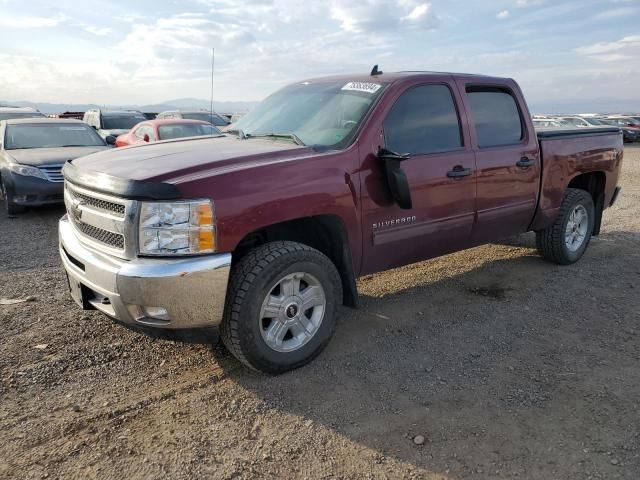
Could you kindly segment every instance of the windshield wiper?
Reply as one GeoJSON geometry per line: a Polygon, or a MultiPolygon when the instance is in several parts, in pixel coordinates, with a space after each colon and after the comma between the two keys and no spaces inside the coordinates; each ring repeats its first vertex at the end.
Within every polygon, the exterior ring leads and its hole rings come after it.
{"type": "Polygon", "coordinates": [[[295,144],[302,146],[307,146],[296,134],[292,133],[269,133],[267,134],[245,134],[245,138],[281,138],[288,139],[292,140],[295,144]]]}
{"type": "Polygon", "coordinates": [[[221,132],[224,134],[235,134],[237,135],[239,139],[243,139],[243,140],[247,138],[247,135],[240,129],[236,129],[227,129],[221,132]]]}

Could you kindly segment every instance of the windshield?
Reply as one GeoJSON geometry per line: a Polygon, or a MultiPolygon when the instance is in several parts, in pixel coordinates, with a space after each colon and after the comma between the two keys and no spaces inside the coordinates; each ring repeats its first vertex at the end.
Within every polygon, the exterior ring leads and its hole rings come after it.
{"type": "Polygon", "coordinates": [[[533,122],[534,126],[539,127],[560,127],[561,125],[562,124],[558,121],[554,120],[544,120],[534,119],[533,122]]]}
{"type": "Polygon", "coordinates": [[[349,144],[358,127],[374,102],[380,95],[384,88],[382,84],[365,82],[348,82],[302,83],[288,86],[265,99],[253,110],[239,120],[232,130],[240,130],[246,135],[293,134],[308,146],[342,148],[349,144]]]}
{"type": "Polygon", "coordinates": [[[219,116],[215,114],[210,114],[206,112],[200,113],[183,113],[182,116],[183,118],[188,119],[204,121],[208,122],[216,126],[225,126],[229,123],[219,116]]]}
{"type": "Polygon", "coordinates": [[[136,114],[132,115],[103,115],[102,120],[103,126],[102,128],[106,130],[128,130],[130,129],[139,123],[146,120],[146,117],[140,114],[136,114]]]}
{"type": "Polygon", "coordinates": [[[0,112],[0,121],[4,120],[22,118],[36,118],[45,117],[45,115],[41,113],[37,112],[0,112]]]}
{"type": "Polygon", "coordinates": [[[600,126],[604,124],[600,121],[594,118],[585,117],[584,120],[585,121],[591,125],[595,125],[600,126]]]}
{"type": "Polygon", "coordinates": [[[570,125],[579,127],[588,126],[589,124],[582,119],[580,118],[568,117],[561,119],[565,121],[570,125]]]}
{"type": "Polygon", "coordinates": [[[163,125],[158,128],[159,136],[160,140],[174,139],[179,138],[199,136],[215,135],[220,134],[220,131],[212,125],[198,124],[175,124],[173,125],[163,125]]]}
{"type": "Polygon", "coordinates": [[[93,129],[86,125],[78,124],[69,125],[57,124],[16,124],[7,126],[5,137],[5,147],[7,150],[16,149],[49,148],[72,146],[103,146],[105,145],[101,138],[93,129]]]}
{"type": "Polygon", "coordinates": [[[619,117],[617,118],[612,118],[606,119],[607,123],[612,124],[610,125],[622,126],[620,127],[628,126],[629,124],[633,124],[636,122],[634,122],[629,118],[623,118],[619,117]]]}

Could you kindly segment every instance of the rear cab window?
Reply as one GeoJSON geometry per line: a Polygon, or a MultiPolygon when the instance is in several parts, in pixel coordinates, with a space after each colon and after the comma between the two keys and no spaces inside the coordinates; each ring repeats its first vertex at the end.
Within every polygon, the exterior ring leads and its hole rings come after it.
{"type": "Polygon", "coordinates": [[[466,86],[466,93],[468,98],[477,139],[478,147],[485,148],[515,145],[521,144],[524,140],[525,136],[524,122],[516,99],[507,88],[487,86],[466,86]]]}
{"type": "Polygon", "coordinates": [[[463,149],[462,133],[458,113],[453,95],[449,87],[442,84],[425,84],[411,87],[400,95],[385,118],[383,126],[385,138],[386,148],[402,154],[421,155],[463,149]]]}

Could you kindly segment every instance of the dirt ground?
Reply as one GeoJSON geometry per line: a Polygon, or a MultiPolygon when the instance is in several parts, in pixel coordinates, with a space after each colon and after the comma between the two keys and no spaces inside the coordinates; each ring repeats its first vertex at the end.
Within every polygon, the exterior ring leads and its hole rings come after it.
{"type": "Polygon", "coordinates": [[[55,227],[62,208],[36,210],[16,219],[0,218],[0,298],[30,298],[30,302],[0,306],[0,478],[40,478],[259,478],[592,479],[639,479],[640,468],[640,147],[626,150],[622,179],[623,193],[617,205],[606,212],[602,234],[592,242],[584,258],[575,266],[561,267],[546,263],[535,254],[532,234],[361,279],[362,309],[342,309],[335,337],[325,352],[309,366],[275,378],[248,371],[220,347],[156,339],[124,328],[99,314],[80,311],[69,297],[57,256],[55,227]],[[413,441],[419,435],[425,438],[420,446],[413,441]]]}

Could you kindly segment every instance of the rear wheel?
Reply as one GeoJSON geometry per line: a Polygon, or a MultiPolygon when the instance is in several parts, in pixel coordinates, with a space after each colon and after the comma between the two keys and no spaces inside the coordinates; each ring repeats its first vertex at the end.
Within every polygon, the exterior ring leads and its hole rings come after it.
{"type": "Polygon", "coordinates": [[[337,309],[342,300],[341,280],[333,263],[321,252],[300,243],[279,241],[266,244],[252,250],[235,265],[232,271],[223,321],[221,325],[221,337],[226,347],[244,364],[254,369],[274,374],[280,373],[297,368],[309,362],[319,354],[329,341],[335,329],[337,309]]]}
{"type": "Polygon", "coordinates": [[[553,225],[546,229],[536,232],[536,245],[539,252],[545,259],[563,265],[573,264],[580,259],[586,250],[593,232],[595,217],[595,210],[593,200],[590,194],[584,190],[570,188],[565,195],[560,211],[553,225]]]}
{"type": "Polygon", "coordinates": [[[4,203],[4,209],[6,213],[9,217],[13,217],[25,210],[24,207],[18,205],[14,203],[13,198],[13,192],[9,189],[5,185],[4,181],[0,180],[0,196],[4,203]]]}

